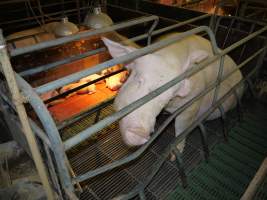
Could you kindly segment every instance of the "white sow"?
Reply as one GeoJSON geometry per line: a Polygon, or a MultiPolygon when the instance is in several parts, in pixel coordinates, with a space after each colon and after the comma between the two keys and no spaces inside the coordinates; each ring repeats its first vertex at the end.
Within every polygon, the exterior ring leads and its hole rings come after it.
{"type": "MultiPolygon", "coordinates": [[[[203,61],[209,57],[213,56],[211,45],[209,41],[199,36],[193,35],[185,38],[169,46],[152,53],[139,58],[130,63],[126,66],[131,72],[130,76],[120,90],[115,100],[114,106],[117,111],[154,90],[191,68],[193,64],[203,61]]],[[[219,61],[216,61],[203,70],[175,85],[151,101],[145,104],[138,109],[121,119],[119,123],[122,137],[125,143],[130,146],[134,146],[141,145],[147,142],[154,129],[156,118],[163,108],[170,112],[172,112],[185,103],[197,95],[211,84],[215,82],[217,77],[219,66],[219,61]]],[[[184,131],[190,124],[211,107],[214,90],[213,90],[177,116],[175,120],[175,133],[176,137],[184,131]]],[[[113,57],[118,57],[127,54],[136,50],[136,48],[131,46],[125,46],[105,38],[102,39],[113,57]]],[[[218,98],[222,97],[225,94],[237,83],[242,79],[242,73],[238,70],[223,82],[220,87],[218,98]]],[[[235,63],[227,54],[224,60],[224,65],[223,74],[226,75],[237,67],[235,63]]],[[[236,97],[232,95],[224,102],[223,106],[226,111],[232,108],[236,105],[236,97]]],[[[209,120],[214,119],[220,116],[220,112],[217,109],[209,118],[209,120]]],[[[237,92],[240,97],[243,92],[243,87],[240,87],[237,92]]],[[[165,36],[165,38],[171,37],[180,33],[176,33],[165,36]]],[[[183,149],[184,143],[181,143],[180,149],[183,149]]]]}

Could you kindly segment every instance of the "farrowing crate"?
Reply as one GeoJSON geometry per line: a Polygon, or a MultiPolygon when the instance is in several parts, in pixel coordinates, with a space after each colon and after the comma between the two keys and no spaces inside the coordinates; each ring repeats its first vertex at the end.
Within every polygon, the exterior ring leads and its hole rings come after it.
{"type": "MultiPolygon", "coordinates": [[[[251,89],[253,89],[253,75],[259,72],[265,53],[266,46],[264,34],[267,29],[264,23],[257,23],[236,17],[219,17],[214,22],[213,31],[207,26],[200,26],[187,31],[176,37],[152,44],[130,54],[99,64],[92,68],[81,71],[40,86],[33,88],[18,74],[13,71],[9,58],[41,49],[58,45],[85,37],[91,36],[150,21],[154,21],[151,30],[143,35],[133,38],[134,41],[147,38],[149,43],[151,37],[172,30],[176,30],[180,27],[204,18],[210,18],[208,14],[190,20],[172,25],[158,30],[154,30],[159,18],[155,16],[148,16],[91,32],[80,33],[76,35],[58,39],[11,51],[8,56],[3,36],[1,40],[1,61],[3,74],[7,82],[12,101],[5,90],[1,89],[1,106],[11,129],[19,141],[24,141],[25,146],[33,157],[43,183],[47,191],[48,197],[52,197],[55,191],[60,198],[73,198],[80,193],[80,199],[109,199],[121,195],[119,198],[129,198],[138,196],[142,199],[149,198],[164,198],[168,192],[180,183],[186,186],[186,172],[191,170],[193,165],[199,162],[199,158],[207,158],[209,153],[208,142],[205,138],[207,132],[203,122],[216,108],[221,110],[223,118],[225,115],[220,105],[230,94],[234,92],[234,88],[222,98],[217,100],[213,107],[196,121],[184,132],[177,138],[173,137],[172,121],[181,111],[192,104],[193,100],[184,105],[171,115],[160,117],[156,129],[148,143],[137,149],[130,150],[125,147],[120,138],[116,121],[157,96],[186,77],[195,73],[217,59],[221,59],[226,54],[230,54],[237,63],[239,68],[245,68],[244,73],[245,78],[242,82],[246,81],[251,89]],[[111,66],[129,61],[177,41],[191,34],[203,34],[211,40],[215,56],[208,59],[166,84],[116,113],[112,112],[112,106],[109,101],[94,109],[84,113],[58,127],[38,95],[45,92],[67,84],[111,66]],[[167,158],[170,152],[174,150],[176,144],[189,135],[198,126],[204,142],[195,147],[188,141],[188,150],[181,155],[176,151],[179,163],[170,163],[167,158]],[[26,102],[30,104],[40,120],[41,125],[35,123],[27,114],[24,106],[26,102]],[[24,130],[29,146],[25,141],[25,137],[20,130],[24,130]],[[218,37],[218,47],[216,42],[218,37]],[[219,50],[219,46],[224,50],[219,50]]],[[[194,99],[199,98],[219,84],[221,80],[209,87],[194,99]]]]}

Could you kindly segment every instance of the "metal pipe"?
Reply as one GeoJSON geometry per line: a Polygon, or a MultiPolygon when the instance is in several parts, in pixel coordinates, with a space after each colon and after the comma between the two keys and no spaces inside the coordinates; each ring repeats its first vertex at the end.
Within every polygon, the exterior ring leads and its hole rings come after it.
{"type": "MultiPolygon", "coordinates": [[[[85,180],[96,176],[102,173],[106,172],[124,164],[125,164],[139,157],[150,145],[160,134],[175,117],[185,109],[191,105],[195,100],[201,98],[214,88],[214,83],[213,85],[187,103],[183,105],[183,106],[179,108],[169,117],[163,123],[156,132],[152,135],[150,139],[146,144],[142,146],[136,151],[132,154],[126,157],[119,160],[115,161],[114,162],[101,167],[94,170],[92,170],[75,178],[74,181],[76,181],[81,182],[85,180]]],[[[186,135],[184,133],[183,136],[183,140],[184,139],[186,135]]],[[[217,105],[215,103],[213,107],[217,105]]],[[[178,136],[180,137],[182,134],[178,136]]],[[[182,139],[178,140],[181,141],[182,139]]],[[[189,131],[186,132],[189,133],[189,131]]]]}
{"type": "MultiPolygon", "coordinates": [[[[182,22],[178,22],[177,20],[177,24],[172,25],[156,30],[152,32],[152,36],[154,36],[162,33],[182,26],[187,25],[193,22],[210,17],[210,14],[206,14],[199,16],[182,22]]],[[[144,39],[149,35],[147,34],[143,34],[139,36],[137,36],[131,39],[132,41],[136,41],[144,39]]]]}
{"type": "MultiPolygon", "coordinates": [[[[51,144],[48,138],[41,128],[30,118],[28,118],[29,121],[34,133],[49,147],[51,148],[51,144]]],[[[11,101],[3,94],[1,90],[0,91],[0,95],[4,102],[8,104],[13,110],[15,113],[16,111],[14,104],[12,104],[12,101],[11,101]]]]}
{"type": "Polygon", "coordinates": [[[86,76],[97,73],[106,68],[132,60],[145,55],[159,49],[167,46],[190,35],[192,35],[203,31],[207,32],[210,37],[213,49],[217,54],[219,52],[219,48],[217,46],[214,35],[213,35],[211,30],[206,26],[201,26],[199,27],[191,30],[180,34],[178,36],[174,36],[170,38],[168,38],[163,41],[158,42],[128,54],[123,56],[118,57],[97,65],[94,67],[78,72],[75,73],[54,81],[48,83],[35,88],[35,91],[39,94],[58,88],[73,82],[77,81],[86,76]]]}
{"type": "Polygon", "coordinates": [[[152,15],[152,16],[136,18],[137,19],[130,20],[126,22],[116,24],[112,26],[106,27],[92,31],[87,31],[78,33],[74,35],[64,37],[49,41],[39,43],[31,46],[15,49],[10,51],[10,56],[12,57],[31,52],[39,50],[46,48],[52,47],[80,39],[86,37],[88,37],[100,34],[107,32],[113,31],[131,26],[138,24],[155,20],[159,19],[158,18],[157,16],[152,15]]]}
{"type": "Polygon", "coordinates": [[[56,96],[51,98],[44,101],[45,104],[61,98],[66,96],[70,94],[83,88],[98,82],[98,81],[103,80],[107,78],[122,72],[127,70],[124,68],[122,69],[121,69],[106,75],[92,81],[88,82],[84,84],[69,90],[60,94],[56,96]]]}
{"type": "Polygon", "coordinates": [[[23,100],[18,87],[10,61],[7,52],[6,47],[2,33],[2,30],[0,30],[0,55],[1,69],[4,74],[7,81],[8,86],[10,90],[12,97],[14,103],[21,123],[23,132],[24,132],[26,138],[35,164],[42,183],[46,193],[48,199],[54,199],[54,193],[49,182],[45,165],[44,164],[35,138],[29,123],[26,111],[23,104],[23,100]]]}
{"type": "Polygon", "coordinates": [[[151,41],[152,33],[158,24],[159,20],[159,18],[155,20],[149,30],[147,34],[148,35],[147,44],[148,45],[152,44],[151,43],[151,41]]]}
{"type": "Polygon", "coordinates": [[[15,76],[21,91],[25,96],[30,104],[33,108],[41,122],[42,123],[45,130],[52,145],[53,149],[52,148],[57,165],[60,181],[63,187],[73,192],[75,191],[71,182],[71,178],[67,167],[66,164],[66,156],[64,152],[62,142],[58,131],[54,121],[51,116],[49,112],[43,102],[38,95],[34,92],[32,87],[23,79],[17,74],[15,72],[15,76]]]}
{"type": "Polygon", "coordinates": [[[267,175],[267,157],[266,157],[261,164],[260,168],[258,170],[247,188],[245,192],[240,199],[241,200],[253,200],[256,193],[262,182],[263,182],[267,175]]]}
{"type": "Polygon", "coordinates": [[[107,49],[105,48],[100,48],[95,50],[94,50],[83,53],[78,55],[74,55],[64,59],[51,63],[50,63],[36,67],[36,68],[26,70],[19,73],[19,75],[23,76],[27,76],[36,74],[41,72],[44,71],[51,69],[60,65],[66,64],[81,59],[103,52],[107,49]]]}
{"type": "MultiPolygon", "coordinates": [[[[22,76],[27,76],[35,74],[46,70],[51,69],[59,65],[60,65],[75,61],[76,60],[81,59],[88,56],[94,55],[98,53],[103,52],[107,49],[103,47],[98,49],[83,53],[78,55],[72,56],[63,60],[57,61],[53,63],[50,63],[45,65],[39,66],[33,69],[26,70],[22,72],[18,73],[22,76]]],[[[156,30],[151,33],[151,36],[154,36],[162,33],[188,24],[202,19],[206,18],[210,16],[209,14],[207,14],[187,20],[183,22],[179,22],[178,24],[173,25],[163,28],[156,30]]],[[[135,42],[146,38],[150,36],[149,35],[148,33],[137,36],[133,38],[131,38],[128,40],[135,42]]]]}
{"type": "MultiPolygon", "coordinates": [[[[93,135],[98,131],[107,126],[138,108],[144,104],[176,84],[188,76],[190,76],[205,68],[208,65],[212,63],[235,48],[241,45],[256,36],[267,30],[267,26],[250,35],[236,43],[235,43],[219,53],[219,54],[207,59],[198,65],[193,66],[190,70],[177,77],[176,78],[157,89],[129,105],[112,115],[107,117],[98,123],[83,131],[71,138],[64,142],[65,149],[67,150],[78,144],[93,135]]],[[[174,37],[168,40],[165,44],[167,43],[167,45],[172,43],[176,40],[188,36],[188,33],[194,33],[202,29],[200,27],[184,33],[185,34],[178,35],[178,37],[174,37]]],[[[138,56],[147,48],[154,47],[159,43],[144,48],[136,52],[130,53],[133,55],[137,57],[138,56]]],[[[121,59],[126,56],[123,56],[116,59],[121,59]]],[[[208,28],[207,26],[203,28],[208,28]]]]}
{"type": "MultiPolygon", "coordinates": [[[[37,19],[42,17],[40,15],[38,16],[29,17],[25,18],[16,20],[12,20],[3,22],[0,23],[1,26],[8,24],[16,23],[25,21],[29,20],[33,20],[37,18],[37,19]]],[[[46,14],[46,17],[56,16],[57,15],[61,15],[62,13],[60,10],[59,12],[55,12],[48,14],[46,14]]],[[[75,12],[78,10],[76,9],[68,9],[70,10],[65,10],[65,14],[68,13],[75,12]]],[[[83,7],[79,9],[84,10],[85,10],[91,7],[83,7]]]]}
{"type": "MultiPolygon", "coordinates": [[[[159,128],[151,137],[149,141],[146,144],[142,146],[135,152],[129,156],[125,158],[123,158],[112,163],[99,168],[88,172],[82,175],[78,176],[75,180],[80,182],[98,175],[112,169],[127,163],[135,159],[141,155],[150,145],[160,134],[175,117],[186,109],[192,104],[196,101],[201,98],[213,89],[219,84],[215,82],[208,87],[198,95],[183,105],[179,108],[166,120],[164,122],[159,128]]],[[[267,47],[265,47],[259,50],[239,65],[231,72],[224,77],[223,76],[222,81],[224,81],[225,80],[239,69],[245,65],[249,62],[254,58],[264,51],[267,47]]],[[[108,117],[98,123],[98,124],[107,119],[108,117]]],[[[158,90],[166,85],[165,83],[165,85],[157,89],[158,90]]],[[[218,104],[214,104],[215,107],[218,104]]],[[[152,93],[149,94],[145,96],[147,96],[151,94],[152,93]]],[[[93,126],[91,126],[93,129],[94,124],[93,126]]]]}

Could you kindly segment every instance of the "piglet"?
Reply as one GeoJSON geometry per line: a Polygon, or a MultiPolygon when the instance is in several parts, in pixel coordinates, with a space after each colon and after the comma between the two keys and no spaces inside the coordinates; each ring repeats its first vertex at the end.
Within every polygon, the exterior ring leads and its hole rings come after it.
{"type": "MultiPolygon", "coordinates": [[[[76,94],[92,94],[96,92],[96,88],[95,84],[91,84],[93,85],[90,85],[79,90],[68,95],[67,97],[70,97],[76,94]]],[[[63,93],[67,91],[71,90],[88,82],[81,82],[81,81],[77,83],[72,83],[68,85],[64,86],[60,89],[59,93],[63,93]]]]}
{"type": "MultiPolygon", "coordinates": [[[[111,90],[118,90],[127,79],[128,75],[128,71],[124,71],[109,77],[105,79],[106,85],[106,87],[110,89],[111,90]]],[[[116,65],[114,66],[109,68],[102,71],[102,75],[106,75],[117,71],[123,68],[122,67],[121,65],[116,65]]]]}
{"type": "MultiPolygon", "coordinates": [[[[58,95],[60,94],[55,90],[51,90],[53,91],[49,91],[40,95],[40,98],[44,101],[45,101],[52,98],[53,97],[57,96],[58,95]]],[[[64,99],[59,99],[55,100],[45,105],[50,106],[51,106],[55,105],[64,101],[64,99]]]]}
{"type": "MultiPolygon", "coordinates": [[[[90,75],[84,78],[80,79],[79,83],[80,82],[89,82],[93,81],[102,77],[102,75],[95,74],[91,74],[93,75],[90,75]]],[[[94,84],[99,84],[105,82],[102,80],[97,82],[94,84]]]]}

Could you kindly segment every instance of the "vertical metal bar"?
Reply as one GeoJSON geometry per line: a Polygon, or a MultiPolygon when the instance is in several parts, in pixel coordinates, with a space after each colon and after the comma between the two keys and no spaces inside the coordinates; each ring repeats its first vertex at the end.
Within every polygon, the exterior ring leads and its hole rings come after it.
{"type": "Polygon", "coordinates": [[[233,17],[230,23],[230,26],[229,27],[224,41],[222,47],[224,50],[227,41],[229,37],[229,35],[231,31],[233,25],[235,21],[235,17],[234,19],[233,17]]]}
{"type": "Polygon", "coordinates": [[[71,192],[74,192],[74,190],[66,163],[67,158],[65,153],[63,149],[62,142],[57,128],[54,121],[51,116],[49,112],[43,102],[38,95],[34,92],[32,87],[24,80],[18,75],[16,73],[15,75],[20,87],[20,89],[25,96],[27,97],[29,102],[33,108],[40,120],[48,136],[53,147],[52,149],[56,162],[61,183],[63,188],[65,188],[71,192]]]}
{"type": "Polygon", "coordinates": [[[0,30],[0,61],[2,66],[1,67],[7,81],[8,86],[10,90],[14,104],[15,104],[16,108],[22,127],[24,133],[30,148],[33,159],[35,164],[42,183],[46,192],[48,200],[49,199],[54,199],[54,193],[49,182],[46,169],[42,158],[35,138],[29,123],[25,108],[24,107],[23,103],[23,99],[18,88],[14,74],[7,52],[4,40],[2,33],[2,30],[0,30]]]}
{"type": "Polygon", "coordinates": [[[152,33],[157,25],[158,25],[159,19],[158,17],[157,19],[155,19],[153,23],[148,32],[147,46],[148,45],[152,44],[151,43],[151,39],[152,33]]]}
{"type": "Polygon", "coordinates": [[[234,93],[235,97],[237,101],[237,107],[238,117],[238,121],[241,122],[243,117],[243,110],[241,100],[241,98],[238,94],[237,90],[235,88],[234,93]]]}
{"type": "Polygon", "coordinates": [[[44,14],[42,11],[42,8],[40,0],[37,0],[37,4],[39,12],[41,16],[42,25],[46,24],[45,23],[44,14]]]}
{"type": "Polygon", "coordinates": [[[185,189],[187,186],[187,179],[184,167],[184,164],[181,154],[177,148],[175,148],[174,153],[176,157],[176,164],[179,170],[179,174],[181,179],[182,185],[185,189]]]}
{"type": "Polygon", "coordinates": [[[81,18],[80,5],[80,0],[76,0],[77,11],[78,23],[80,26],[81,24],[81,18]]]}
{"type": "Polygon", "coordinates": [[[205,160],[207,161],[209,157],[209,150],[207,140],[207,134],[205,126],[201,123],[198,124],[200,125],[198,125],[200,129],[201,140],[203,148],[205,160]]]}
{"type": "MultiPolygon", "coordinates": [[[[247,45],[247,44],[246,42],[242,48],[240,55],[237,62],[239,64],[244,53],[247,45]]],[[[255,26],[254,22],[251,26],[250,30],[248,34],[248,35],[252,33],[255,28],[255,26]]]]}
{"type": "Polygon", "coordinates": [[[218,73],[217,80],[216,78],[216,83],[219,83],[215,88],[214,92],[212,105],[214,105],[216,103],[218,96],[220,88],[220,84],[222,79],[224,66],[224,61],[225,55],[224,55],[220,57],[220,63],[218,73]]]}
{"type": "MultiPolygon", "coordinates": [[[[228,140],[228,135],[227,126],[226,117],[224,109],[222,105],[221,104],[218,108],[221,114],[221,118],[223,129],[223,134],[225,142],[229,141],[228,140]]],[[[235,89],[234,91],[236,91],[235,89]]]]}
{"type": "Polygon", "coordinates": [[[99,109],[96,113],[96,114],[95,118],[94,123],[96,123],[100,120],[99,119],[101,113],[101,109],[99,109]]]}
{"type": "Polygon", "coordinates": [[[56,188],[59,195],[58,196],[61,200],[63,196],[61,191],[57,176],[54,166],[50,153],[50,151],[47,145],[45,144],[44,143],[44,148],[47,158],[47,163],[49,168],[50,176],[56,188]]]}

